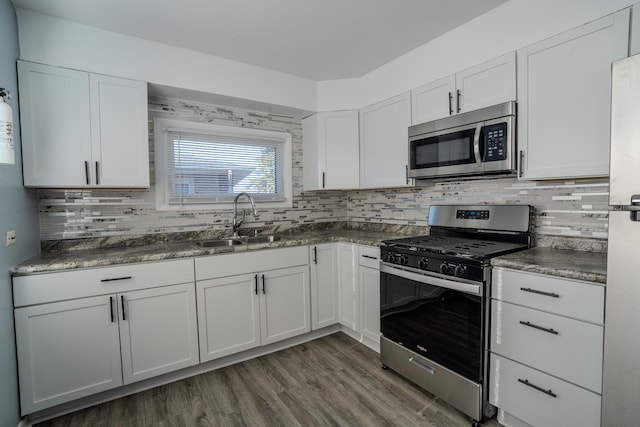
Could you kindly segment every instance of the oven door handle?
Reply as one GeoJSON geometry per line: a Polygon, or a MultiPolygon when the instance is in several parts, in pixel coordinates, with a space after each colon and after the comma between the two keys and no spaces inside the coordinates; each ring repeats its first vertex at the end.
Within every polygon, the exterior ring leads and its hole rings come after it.
{"type": "Polygon", "coordinates": [[[428,275],[416,273],[388,266],[381,262],[380,268],[380,272],[389,274],[426,284],[463,292],[474,295],[481,296],[483,295],[481,284],[466,283],[444,279],[428,275]]]}

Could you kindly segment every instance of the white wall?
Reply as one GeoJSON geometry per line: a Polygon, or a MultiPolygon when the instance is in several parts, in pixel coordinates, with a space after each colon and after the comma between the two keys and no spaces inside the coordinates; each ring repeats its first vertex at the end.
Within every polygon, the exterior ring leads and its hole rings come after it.
{"type": "Polygon", "coordinates": [[[497,8],[382,66],[358,79],[323,81],[318,83],[318,111],[326,111],[361,108],[470,67],[591,21],[631,5],[635,0],[511,0],[497,8]]]}
{"type": "Polygon", "coordinates": [[[115,33],[55,18],[23,9],[17,9],[19,29],[21,59],[134,79],[180,88],[229,96],[312,111],[316,109],[317,85],[314,81],[193,51],[115,33]]]}
{"type": "Polygon", "coordinates": [[[18,33],[15,13],[10,0],[0,0],[0,86],[9,90],[15,96],[7,103],[12,107],[15,129],[14,138],[16,153],[16,165],[0,164],[0,251],[0,426],[14,427],[18,425],[19,415],[17,374],[11,280],[8,269],[31,256],[37,254],[39,247],[38,211],[35,190],[26,190],[22,185],[22,175],[19,124],[16,61],[18,54],[18,33]],[[16,230],[16,244],[7,247],[4,243],[5,231],[16,230]]]}

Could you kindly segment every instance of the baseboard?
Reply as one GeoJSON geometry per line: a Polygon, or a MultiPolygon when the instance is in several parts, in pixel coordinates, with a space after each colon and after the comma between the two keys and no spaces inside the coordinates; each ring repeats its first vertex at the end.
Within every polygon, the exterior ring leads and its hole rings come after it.
{"type": "Polygon", "coordinates": [[[25,419],[21,419],[17,427],[31,427],[32,425],[29,421],[25,419]]]}

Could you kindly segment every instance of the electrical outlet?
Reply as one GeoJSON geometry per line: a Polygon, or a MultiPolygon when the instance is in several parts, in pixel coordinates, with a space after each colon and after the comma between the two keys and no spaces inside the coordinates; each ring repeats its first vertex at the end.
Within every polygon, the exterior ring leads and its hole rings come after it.
{"type": "Polygon", "coordinates": [[[394,211],[393,215],[394,219],[401,220],[405,218],[404,213],[404,211],[394,211]]]}
{"type": "Polygon", "coordinates": [[[11,230],[6,232],[6,246],[8,246],[13,245],[16,241],[16,235],[15,230],[11,230]]]}

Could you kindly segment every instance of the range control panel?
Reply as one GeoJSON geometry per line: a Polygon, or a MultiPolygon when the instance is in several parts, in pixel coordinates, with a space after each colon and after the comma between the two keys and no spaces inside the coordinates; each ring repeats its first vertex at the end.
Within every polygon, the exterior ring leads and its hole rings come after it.
{"type": "Polygon", "coordinates": [[[486,162],[504,160],[507,158],[506,146],[507,144],[507,122],[483,126],[484,136],[484,161],[486,162]]]}
{"type": "Polygon", "coordinates": [[[483,220],[489,220],[490,216],[489,210],[456,210],[456,219],[483,220]]]}

